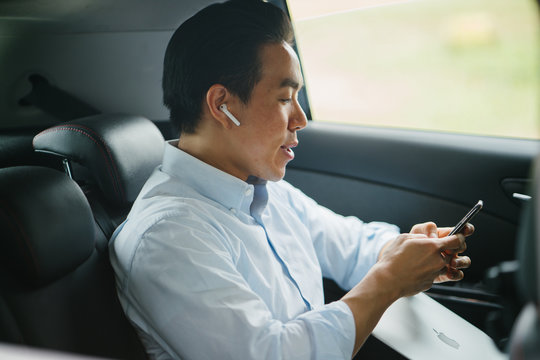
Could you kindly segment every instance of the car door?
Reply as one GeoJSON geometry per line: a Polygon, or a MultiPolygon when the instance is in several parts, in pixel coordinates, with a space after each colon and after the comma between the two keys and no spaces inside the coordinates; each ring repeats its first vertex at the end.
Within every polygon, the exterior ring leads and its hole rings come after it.
{"type": "MultiPolygon", "coordinates": [[[[512,286],[516,240],[523,205],[527,200],[531,164],[539,151],[537,113],[490,119],[488,112],[479,112],[485,127],[471,130],[457,126],[453,131],[414,128],[407,124],[407,116],[403,114],[404,124],[400,123],[401,114],[394,115],[392,120],[398,126],[377,126],[376,121],[367,124],[340,124],[339,121],[353,123],[351,119],[342,119],[344,106],[353,109],[351,117],[363,115],[355,109],[364,107],[362,85],[349,86],[337,79],[337,71],[320,77],[326,80],[326,89],[311,89],[310,84],[320,85],[322,80],[311,80],[320,75],[308,72],[319,69],[305,63],[312,57],[328,57],[327,52],[336,51],[345,56],[363,40],[355,38],[339,48],[332,46],[341,35],[333,34],[330,42],[307,40],[321,45],[302,54],[302,36],[297,31],[310,27],[314,38],[330,37],[322,27],[325,21],[347,32],[353,28],[337,24],[357,12],[379,11],[379,15],[358,17],[369,27],[371,21],[378,26],[399,5],[403,16],[415,10],[416,2],[367,2],[365,6],[335,13],[342,16],[335,19],[328,15],[309,15],[305,24],[296,20],[297,42],[303,64],[307,92],[299,96],[307,113],[313,120],[299,135],[299,147],[295,149],[296,157],[288,166],[286,179],[323,205],[343,215],[354,215],[365,221],[385,221],[398,225],[402,232],[408,232],[414,224],[433,220],[438,226],[454,226],[478,200],[483,200],[484,208],[474,220],[475,234],[468,239],[466,255],[472,258],[472,266],[465,271],[465,279],[460,283],[434,287],[429,294],[490,334],[497,341],[506,337],[519,302],[512,286]],[[332,111],[319,111],[327,121],[318,121],[316,113],[317,101],[326,102],[336,97],[348,99],[349,103],[339,102],[332,111]],[[520,122],[530,122],[532,130],[527,134],[510,137],[511,127],[522,126],[520,122]],[[506,122],[508,131],[493,135],[490,122],[506,122]],[[395,3],[384,9],[378,9],[382,3],[395,3]]],[[[390,107],[392,89],[403,85],[391,82],[381,93],[388,97],[372,102],[372,106],[390,107]]],[[[431,107],[432,98],[438,101],[440,113],[451,109],[445,106],[445,93],[418,102],[420,107],[431,107]]],[[[456,9],[450,18],[456,21],[468,16],[477,24],[483,16],[471,15],[471,10],[456,9]]],[[[328,299],[339,298],[340,291],[327,279],[325,285],[328,299]]],[[[456,112],[455,123],[460,124],[459,116],[475,122],[474,116],[465,108],[456,112]]],[[[537,98],[537,77],[533,77],[526,97],[537,98]]],[[[488,5],[484,15],[496,24],[502,11],[492,16],[488,5]]],[[[398,38],[400,33],[396,23],[386,23],[392,27],[392,36],[398,38]]],[[[303,7],[289,0],[289,8],[295,21],[294,9],[303,7]]],[[[532,27],[537,30],[536,12],[532,12],[532,27]]],[[[449,1],[440,11],[454,11],[449,1]]],[[[472,97],[465,86],[460,97],[472,97]]],[[[304,10],[311,11],[318,6],[305,4],[304,10]]],[[[480,106],[485,109],[496,105],[487,102],[480,106]]],[[[537,11],[531,1],[527,11],[537,11]]],[[[473,45],[484,51],[483,45],[473,45]]],[[[481,67],[471,72],[483,72],[481,67]]],[[[403,37],[412,32],[404,30],[403,37]]],[[[407,42],[407,37],[396,41],[407,42]]],[[[490,66],[489,60],[481,66],[490,66]]],[[[392,73],[393,68],[382,69],[392,73]]],[[[342,58],[335,63],[348,61],[342,58]]],[[[418,87],[425,85],[419,80],[418,87]]],[[[481,8],[487,4],[476,4],[481,8]]]]}

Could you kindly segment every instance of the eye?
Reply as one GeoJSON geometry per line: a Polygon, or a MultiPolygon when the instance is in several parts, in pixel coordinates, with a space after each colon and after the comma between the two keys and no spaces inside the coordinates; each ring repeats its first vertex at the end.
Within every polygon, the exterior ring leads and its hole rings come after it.
{"type": "Polygon", "coordinates": [[[287,104],[291,102],[292,100],[292,98],[282,98],[284,99],[279,99],[279,101],[285,104],[287,104]]]}

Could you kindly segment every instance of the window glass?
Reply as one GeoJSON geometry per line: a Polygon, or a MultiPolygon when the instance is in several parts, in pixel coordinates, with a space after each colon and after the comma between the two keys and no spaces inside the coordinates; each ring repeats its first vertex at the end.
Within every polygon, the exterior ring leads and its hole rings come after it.
{"type": "Polygon", "coordinates": [[[294,26],[312,113],[314,120],[381,126],[389,126],[475,134],[529,138],[540,138],[538,113],[539,87],[539,21],[537,4],[531,0],[335,0],[329,1],[289,0],[289,7],[294,26]]]}

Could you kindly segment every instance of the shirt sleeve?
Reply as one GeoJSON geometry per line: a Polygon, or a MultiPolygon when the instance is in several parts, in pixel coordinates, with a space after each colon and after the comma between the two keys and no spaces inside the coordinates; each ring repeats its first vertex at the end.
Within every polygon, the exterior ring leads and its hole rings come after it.
{"type": "Polygon", "coordinates": [[[344,289],[349,290],[359,282],[376,262],[383,246],[390,240],[399,235],[399,228],[394,225],[382,222],[364,222],[353,216],[344,217],[318,204],[299,190],[284,181],[280,181],[288,193],[288,200],[310,232],[314,246],[322,271],[323,276],[333,280],[344,289]]]}
{"type": "Polygon", "coordinates": [[[355,333],[353,317],[347,305],[342,302],[336,302],[302,314],[286,323],[274,318],[262,299],[250,289],[242,274],[238,272],[229,249],[214,229],[201,227],[201,222],[190,223],[184,220],[181,225],[171,219],[163,219],[146,231],[139,242],[133,260],[128,264],[124,264],[129,275],[121,290],[130,305],[125,309],[129,317],[141,330],[150,335],[174,358],[195,359],[351,359],[355,333]]]}

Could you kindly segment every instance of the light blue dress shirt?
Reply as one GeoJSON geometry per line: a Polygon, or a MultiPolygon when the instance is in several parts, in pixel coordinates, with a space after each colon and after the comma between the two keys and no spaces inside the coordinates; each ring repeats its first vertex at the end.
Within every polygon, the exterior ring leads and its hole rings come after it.
{"type": "Polygon", "coordinates": [[[365,223],[354,217],[342,217],[323,207],[286,182],[242,181],[203,162],[178,149],[175,142],[166,145],[162,164],[147,181],[124,224],[114,233],[110,246],[111,260],[116,274],[119,297],[126,314],[136,327],[151,358],[168,359],[350,359],[355,341],[354,315],[342,300],[324,305],[322,276],[333,279],[346,290],[360,281],[374,263],[384,243],[398,234],[396,226],[383,223],[365,223]]]}

